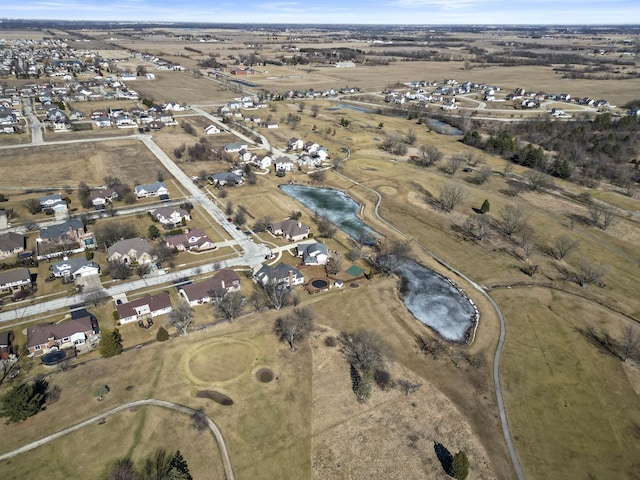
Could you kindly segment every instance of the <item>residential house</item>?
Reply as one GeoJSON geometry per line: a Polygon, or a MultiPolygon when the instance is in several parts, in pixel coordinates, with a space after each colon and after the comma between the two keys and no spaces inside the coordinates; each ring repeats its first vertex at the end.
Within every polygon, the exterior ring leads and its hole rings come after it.
{"type": "Polygon", "coordinates": [[[180,251],[189,251],[193,250],[198,251],[204,251],[218,248],[201,229],[188,229],[184,234],[173,235],[166,238],[166,245],[171,248],[175,248],[180,251]]]}
{"type": "Polygon", "coordinates": [[[107,116],[102,116],[94,119],[94,122],[98,128],[104,128],[112,126],[112,122],[110,118],[107,116]]]}
{"type": "Polygon", "coordinates": [[[13,232],[9,232],[4,234],[0,234],[0,258],[5,258],[11,256],[16,255],[24,251],[26,242],[25,241],[25,237],[23,235],[13,232]]]}
{"type": "Polygon", "coordinates": [[[217,186],[234,186],[241,185],[244,181],[243,177],[232,172],[223,172],[210,175],[211,181],[217,186]]]}
{"type": "Polygon", "coordinates": [[[173,228],[183,224],[183,222],[190,221],[191,219],[189,212],[179,207],[170,206],[168,207],[162,207],[154,209],[149,212],[152,217],[166,228],[173,228]]]}
{"type": "Polygon", "coordinates": [[[288,240],[293,242],[302,240],[308,237],[310,232],[310,227],[303,224],[297,220],[287,219],[283,221],[269,224],[266,229],[276,236],[281,236],[288,240]]]}
{"type": "Polygon", "coordinates": [[[53,208],[58,205],[62,204],[66,204],[62,197],[60,193],[57,194],[47,195],[39,198],[39,201],[41,209],[53,208]]]}
{"type": "Polygon", "coordinates": [[[9,226],[7,210],[5,209],[0,209],[0,230],[8,228],[9,226]]]}
{"type": "Polygon", "coordinates": [[[72,312],[72,318],[63,322],[38,324],[27,328],[27,348],[30,354],[39,356],[54,350],[70,348],[73,347],[77,349],[88,349],[98,345],[100,334],[99,325],[97,319],[84,310],[77,312],[72,312]]]}
{"type": "Polygon", "coordinates": [[[309,141],[305,143],[303,148],[309,155],[313,155],[320,146],[320,145],[312,141],[309,141]]]}
{"type": "Polygon", "coordinates": [[[328,251],[325,243],[315,243],[298,245],[296,248],[296,257],[302,257],[304,265],[326,265],[328,258],[328,251]]]}
{"type": "Polygon", "coordinates": [[[279,124],[275,122],[268,122],[267,124],[267,128],[270,129],[275,129],[279,128],[279,124]]]}
{"type": "Polygon", "coordinates": [[[13,354],[13,345],[14,335],[12,331],[5,331],[0,333],[0,360],[4,360],[8,359],[11,354],[13,354]]]}
{"type": "Polygon", "coordinates": [[[221,131],[219,127],[217,125],[211,124],[204,128],[204,133],[208,135],[216,134],[221,133],[221,131]]]}
{"type": "Polygon", "coordinates": [[[253,162],[257,167],[263,170],[264,170],[268,169],[271,165],[272,163],[272,159],[269,155],[265,155],[261,157],[257,157],[253,162]]]}
{"type": "Polygon", "coordinates": [[[240,291],[240,278],[236,272],[229,269],[225,269],[216,273],[212,278],[199,282],[182,286],[179,290],[179,295],[192,306],[211,302],[218,298],[223,297],[226,293],[240,291]]]}
{"type": "Polygon", "coordinates": [[[243,149],[238,152],[238,157],[239,161],[244,163],[252,161],[257,156],[254,154],[247,149],[243,149]]]}
{"type": "Polygon", "coordinates": [[[293,171],[294,167],[294,162],[288,159],[284,158],[278,158],[274,163],[276,172],[278,171],[289,172],[293,171]]]}
{"type": "Polygon", "coordinates": [[[159,131],[163,129],[166,125],[164,122],[157,120],[152,120],[147,123],[148,128],[151,130],[155,131],[159,131]]]}
{"type": "Polygon", "coordinates": [[[224,148],[225,152],[232,153],[238,152],[243,149],[248,149],[248,144],[245,142],[236,142],[234,143],[230,143],[225,145],[224,148]]]}
{"type": "Polygon", "coordinates": [[[62,223],[43,227],[40,230],[38,241],[44,243],[60,243],[79,242],[84,236],[84,227],[81,220],[76,218],[72,218],[62,223]]]}
{"type": "Polygon", "coordinates": [[[152,247],[145,239],[139,238],[132,238],[118,241],[107,249],[108,261],[122,263],[129,265],[137,263],[140,264],[149,264],[154,262],[157,257],[152,252],[152,247]]]}
{"type": "Polygon", "coordinates": [[[31,286],[32,282],[31,278],[31,274],[28,268],[22,267],[9,270],[0,271],[0,293],[10,293],[19,291],[31,286]]]}
{"type": "Polygon", "coordinates": [[[104,209],[106,205],[112,202],[112,200],[118,197],[118,193],[114,189],[106,187],[104,187],[95,190],[91,190],[89,195],[92,203],[94,207],[98,210],[104,209]]]}
{"type": "Polygon", "coordinates": [[[303,284],[305,280],[303,274],[296,268],[284,263],[279,263],[277,266],[263,265],[255,275],[255,280],[264,286],[272,282],[284,285],[291,287],[303,284]]]}
{"type": "Polygon", "coordinates": [[[155,183],[139,185],[135,186],[134,192],[138,198],[142,198],[146,197],[155,196],[168,195],[168,190],[166,184],[163,182],[155,182],[155,183]]]}
{"type": "Polygon", "coordinates": [[[154,317],[171,312],[172,306],[168,292],[162,292],[155,295],[147,294],[140,299],[117,305],[116,308],[120,323],[123,324],[141,320],[147,320],[154,317]]]}
{"type": "Polygon", "coordinates": [[[60,262],[53,263],[50,267],[53,276],[58,278],[63,277],[74,279],[89,275],[100,275],[100,266],[96,263],[92,261],[89,261],[83,258],[75,258],[73,259],[66,259],[60,262]]]}
{"type": "Polygon", "coordinates": [[[293,138],[289,139],[287,147],[288,150],[299,150],[303,149],[304,145],[304,141],[301,139],[297,138],[293,138]]]}
{"type": "Polygon", "coordinates": [[[301,167],[311,168],[315,168],[321,166],[322,162],[319,157],[314,157],[307,155],[303,155],[305,156],[301,156],[298,160],[298,165],[301,167]]]}

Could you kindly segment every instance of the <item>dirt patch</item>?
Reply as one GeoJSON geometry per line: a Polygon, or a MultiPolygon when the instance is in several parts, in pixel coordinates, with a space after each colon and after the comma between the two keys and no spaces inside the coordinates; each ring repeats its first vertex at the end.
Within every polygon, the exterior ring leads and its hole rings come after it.
{"type": "Polygon", "coordinates": [[[259,382],[264,383],[269,383],[274,380],[274,375],[273,371],[267,368],[260,368],[256,373],[256,378],[259,382]]]}
{"type": "Polygon", "coordinates": [[[199,398],[206,398],[214,401],[219,404],[225,406],[229,406],[234,404],[233,400],[229,397],[221,392],[209,390],[201,390],[195,395],[199,398]]]}

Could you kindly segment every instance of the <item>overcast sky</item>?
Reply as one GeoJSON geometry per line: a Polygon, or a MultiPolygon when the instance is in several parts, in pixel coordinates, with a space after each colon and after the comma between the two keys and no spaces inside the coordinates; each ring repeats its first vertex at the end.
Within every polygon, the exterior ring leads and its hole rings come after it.
{"type": "Polygon", "coordinates": [[[623,24],[640,23],[640,0],[393,0],[299,0],[241,0],[235,1],[211,0],[1,0],[0,18],[135,21],[160,21],[232,23],[369,24],[623,24]]]}

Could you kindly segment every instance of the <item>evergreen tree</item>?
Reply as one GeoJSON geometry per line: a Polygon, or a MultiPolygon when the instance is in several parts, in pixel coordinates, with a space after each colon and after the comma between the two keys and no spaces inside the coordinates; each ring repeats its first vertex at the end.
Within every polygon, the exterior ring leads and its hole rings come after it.
{"type": "Polygon", "coordinates": [[[99,349],[101,356],[106,357],[110,357],[121,354],[123,349],[122,338],[117,328],[112,331],[106,330],[102,331],[100,340],[99,349]]]}
{"type": "Polygon", "coordinates": [[[160,327],[157,333],[156,338],[157,341],[162,342],[166,341],[169,339],[169,335],[167,330],[163,327],[160,327]]]}
{"type": "Polygon", "coordinates": [[[42,379],[38,379],[33,382],[28,381],[24,381],[16,385],[8,391],[0,401],[0,416],[7,418],[6,424],[22,421],[38,413],[44,404],[46,399],[46,393],[49,383],[42,379]]]}
{"type": "Polygon", "coordinates": [[[464,480],[467,478],[469,471],[469,464],[468,459],[464,451],[460,451],[453,456],[451,467],[451,475],[457,480],[464,480]]]}
{"type": "Polygon", "coordinates": [[[483,214],[489,211],[490,209],[490,204],[488,200],[489,199],[485,199],[481,206],[480,210],[483,214]]]}
{"type": "Polygon", "coordinates": [[[171,460],[171,469],[169,473],[169,478],[172,480],[193,480],[189,470],[187,462],[181,454],[178,449],[171,460]]]}

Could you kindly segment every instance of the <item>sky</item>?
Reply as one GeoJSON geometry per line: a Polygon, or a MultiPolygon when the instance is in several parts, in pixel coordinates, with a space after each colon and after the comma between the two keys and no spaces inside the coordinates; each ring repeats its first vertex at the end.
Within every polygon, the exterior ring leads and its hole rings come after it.
{"type": "Polygon", "coordinates": [[[212,0],[1,0],[0,18],[123,21],[239,23],[334,24],[546,24],[554,25],[587,24],[591,25],[640,23],[640,0],[415,0],[240,0],[234,1],[212,0]]]}

